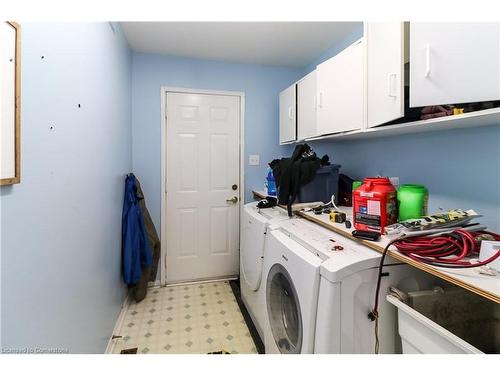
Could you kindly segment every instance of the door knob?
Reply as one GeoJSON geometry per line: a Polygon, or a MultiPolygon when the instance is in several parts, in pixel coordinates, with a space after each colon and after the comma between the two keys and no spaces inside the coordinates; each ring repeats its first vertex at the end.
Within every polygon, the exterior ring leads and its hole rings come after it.
{"type": "Polygon", "coordinates": [[[236,196],[234,196],[230,199],[226,199],[226,202],[229,204],[236,204],[238,201],[238,197],[236,196]]]}

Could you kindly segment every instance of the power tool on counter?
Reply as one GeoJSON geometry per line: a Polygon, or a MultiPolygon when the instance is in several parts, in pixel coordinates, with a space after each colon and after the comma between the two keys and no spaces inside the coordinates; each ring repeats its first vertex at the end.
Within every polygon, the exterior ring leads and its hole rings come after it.
{"type": "Polygon", "coordinates": [[[330,221],[337,223],[342,223],[346,222],[346,214],[342,212],[333,210],[335,211],[331,211],[329,215],[330,215],[330,221]]]}

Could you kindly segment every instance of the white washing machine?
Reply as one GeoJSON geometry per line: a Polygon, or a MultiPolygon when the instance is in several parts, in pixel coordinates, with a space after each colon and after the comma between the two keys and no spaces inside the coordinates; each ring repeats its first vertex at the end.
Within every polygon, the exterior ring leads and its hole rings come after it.
{"type": "MultiPolygon", "coordinates": [[[[374,326],[367,316],[372,307],[376,284],[377,271],[381,254],[358,243],[303,219],[292,219],[271,230],[267,241],[266,256],[264,260],[265,290],[267,316],[264,327],[264,341],[266,353],[373,353],[374,326]],[[343,250],[332,250],[335,246],[341,246],[343,250]]],[[[393,258],[386,258],[388,276],[384,276],[381,291],[387,284],[401,286],[405,283],[412,284],[408,289],[413,289],[415,280],[428,280],[429,276],[406,265],[397,264],[393,258]]],[[[387,313],[387,305],[381,299],[379,327],[380,331],[381,352],[397,352],[396,315],[387,313]]]]}
{"type": "MultiPolygon", "coordinates": [[[[263,329],[264,333],[264,344],[266,353],[284,353],[289,354],[312,353],[314,346],[314,332],[318,294],[319,280],[319,269],[323,260],[313,252],[308,249],[292,238],[290,232],[286,229],[277,229],[272,227],[266,242],[266,255],[264,259],[264,268],[265,298],[267,314],[263,329]]],[[[292,219],[282,224],[288,227],[302,227],[307,224],[301,219],[292,219]]]]}
{"type": "Polygon", "coordinates": [[[265,299],[263,295],[264,291],[262,277],[263,262],[267,230],[270,225],[275,225],[282,221],[289,219],[286,210],[276,207],[272,208],[260,209],[256,208],[257,202],[247,203],[243,208],[242,213],[240,240],[240,286],[242,299],[260,336],[263,340],[262,324],[266,314],[265,299]]]}

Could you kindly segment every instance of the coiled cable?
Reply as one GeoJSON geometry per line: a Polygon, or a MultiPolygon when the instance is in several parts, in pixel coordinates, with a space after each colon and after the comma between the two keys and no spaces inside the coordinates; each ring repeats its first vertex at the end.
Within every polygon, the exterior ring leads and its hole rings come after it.
{"type": "Polygon", "coordinates": [[[491,236],[496,240],[500,240],[500,235],[490,232],[481,231],[479,232],[471,232],[461,229],[457,229],[451,233],[447,233],[431,237],[424,236],[418,237],[403,238],[394,242],[394,246],[403,254],[416,261],[419,261],[431,265],[447,268],[470,268],[483,266],[495,260],[500,257],[500,251],[484,261],[472,262],[464,258],[473,256],[480,251],[480,242],[475,239],[482,235],[487,234],[491,236]]]}

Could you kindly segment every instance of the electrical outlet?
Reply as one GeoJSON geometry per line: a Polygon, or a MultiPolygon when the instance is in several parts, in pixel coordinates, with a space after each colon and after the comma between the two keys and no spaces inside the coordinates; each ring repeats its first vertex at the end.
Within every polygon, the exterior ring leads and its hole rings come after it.
{"type": "Polygon", "coordinates": [[[249,165],[254,166],[258,166],[260,163],[260,155],[249,155],[249,165]]]}

